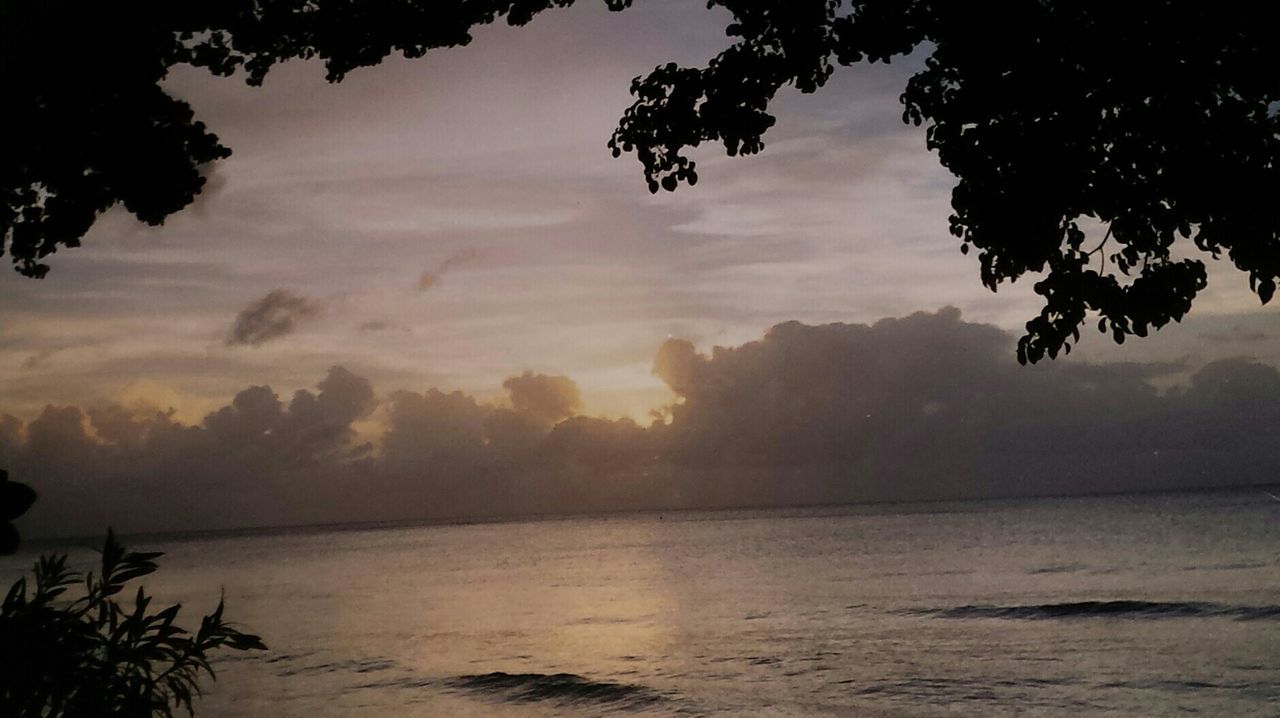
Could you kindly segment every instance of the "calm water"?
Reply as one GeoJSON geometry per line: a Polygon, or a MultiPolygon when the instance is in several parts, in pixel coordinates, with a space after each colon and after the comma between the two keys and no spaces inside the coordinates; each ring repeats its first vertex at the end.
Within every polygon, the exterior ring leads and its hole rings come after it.
{"type": "MultiPolygon", "coordinates": [[[[182,540],[153,540],[137,546],[168,552],[149,588],[192,609],[206,610],[225,586],[229,616],[262,634],[272,651],[218,663],[219,677],[199,711],[205,716],[696,716],[1169,715],[1189,712],[1215,716],[1280,715],[1280,503],[1257,491],[1248,492],[829,509],[652,514],[519,523],[289,532],[182,540]]],[[[16,561],[7,559],[0,570],[11,577],[16,561]]]]}

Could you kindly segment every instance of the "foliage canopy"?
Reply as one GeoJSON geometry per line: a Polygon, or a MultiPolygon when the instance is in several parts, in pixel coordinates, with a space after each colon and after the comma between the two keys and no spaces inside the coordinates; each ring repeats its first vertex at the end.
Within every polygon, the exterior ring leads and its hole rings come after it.
{"type": "MultiPolygon", "coordinates": [[[[705,142],[721,142],[730,155],[757,153],[775,120],[768,107],[780,87],[813,92],[823,87],[836,65],[889,61],[916,52],[925,62],[902,93],[905,121],[926,127],[928,145],[956,178],[949,226],[964,251],[976,250],[983,283],[992,289],[1032,272],[1043,275],[1034,287],[1046,303],[1017,346],[1020,360],[1033,361],[1070,349],[1090,311],[1118,342],[1182,318],[1208,279],[1195,250],[1231,260],[1265,304],[1280,281],[1280,83],[1280,44],[1273,38],[1280,12],[1273,3],[1205,3],[1192,0],[996,0],[980,3],[927,0],[708,0],[732,13],[731,45],[701,68],[665,64],[632,82],[633,97],[608,145],[615,154],[635,153],[651,192],[697,181],[696,164],[686,151],[705,142]],[[1106,238],[1090,248],[1084,226],[1105,224],[1106,238]]],[[[468,44],[472,28],[503,18],[513,26],[574,0],[383,0],[219,0],[114,4],[53,0],[0,4],[0,76],[9,92],[9,109],[0,120],[0,236],[19,273],[39,277],[49,269],[42,260],[61,246],[75,246],[99,214],[117,203],[153,225],[190,203],[203,184],[199,166],[230,154],[185,105],[158,87],[169,66],[186,63],[258,84],[274,63],[291,58],[320,58],[333,82],[394,52],[417,58],[430,49],[468,44]]],[[[624,9],[631,0],[605,0],[611,9],[624,9]]]]}
{"type": "Polygon", "coordinates": [[[12,522],[26,513],[36,499],[36,493],[29,487],[21,483],[10,481],[7,470],[0,469],[0,556],[14,553],[20,544],[20,534],[12,522]]]}

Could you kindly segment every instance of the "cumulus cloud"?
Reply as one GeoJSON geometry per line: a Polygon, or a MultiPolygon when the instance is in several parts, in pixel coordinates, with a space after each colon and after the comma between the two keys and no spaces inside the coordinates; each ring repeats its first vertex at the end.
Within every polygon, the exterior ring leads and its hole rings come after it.
{"type": "Polygon", "coordinates": [[[508,392],[512,406],[518,411],[526,413],[536,420],[551,425],[570,416],[582,407],[578,386],[567,376],[551,376],[525,371],[522,375],[510,377],[504,381],[503,386],[508,392]]]}
{"type": "Polygon", "coordinates": [[[388,428],[383,437],[383,461],[390,470],[411,473],[451,474],[458,468],[480,468],[485,462],[485,421],[493,409],[478,402],[472,397],[457,391],[447,393],[432,389],[422,393],[400,391],[390,395],[388,410],[388,428]]]}
{"type": "Polygon", "coordinates": [[[734,466],[746,475],[763,469],[794,478],[759,487],[758,501],[806,498],[821,501],[922,499],[1116,491],[1272,481],[1267,465],[1280,457],[1280,449],[1265,436],[1280,425],[1280,410],[1266,404],[1280,398],[1280,375],[1275,368],[1245,359],[1218,360],[1194,372],[1189,385],[1160,394],[1151,381],[1183,368],[1167,364],[1056,364],[1031,368],[1017,367],[1007,355],[1008,335],[993,327],[964,322],[953,308],[870,324],[808,326],[791,322],[772,327],[762,340],[702,355],[680,340],[671,340],[659,351],[654,370],[681,398],[671,409],[664,451],[672,464],[698,468],[734,466]]]}
{"type": "Polygon", "coordinates": [[[278,464],[296,467],[311,467],[322,461],[342,461],[351,453],[355,432],[351,424],[370,415],[375,407],[374,392],[368,380],[355,375],[343,367],[333,367],[318,385],[319,393],[303,390],[296,391],[286,407],[268,386],[254,386],[241,391],[228,406],[206,416],[202,425],[219,445],[238,455],[250,454],[268,457],[278,464]]]}
{"type": "Polygon", "coordinates": [[[379,399],[369,381],[344,367],[332,367],[315,388],[296,391],[286,401],[268,386],[250,386],[196,424],[183,424],[170,411],[140,404],[48,407],[28,422],[0,412],[0,460],[43,495],[30,517],[33,533],[97,533],[106,524],[136,530],[604,510],[1037,495],[1268,483],[1280,461],[1280,370],[1249,359],[1223,359],[1194,369],[1178,365],[1136,363],[1018,367],[1007,354],[1008,334],[988,325],[968,323],[950,308],[867,324],[777,324],[756,341],[702,351],[688,341],[672,338],[658,349],[653,369],[678,397],[652,426],[580,415],[580,393],[570,378],[525,372],[506,379],[507,401],[493,404],[456,390],[393,391],[379,399]],[[1191,377],[1163,390],[1169,375],[1191,377]],[[356,431],[378,426],[371,440],[356,431]]]}
{"type": "Polygon", "coordinates": [[[478,256],[478,252],[473,248],[469,248],[448,257],[433,267],[420,275],[417,286],[419,291],[424,292],[434,288],[439,282],[443,276],[459,266],[474,261],[478,256]]]}
{"type": "Polygon", "coordinates": [[[296,329],[298,323],[316,316],[320,310],[320,304],[314,300],[285,289],[275,289],[251,303],[238,314],[225,341],[228,346],[241,345],[257,346],[267,341],[288,335],[296,329]]]}
{"type": "Polygon", "coordinates": [[[653,373],[669,386],[677,395],[686,396],[694,387],[694,377],[706,360],[697,351],[693,343],[686,339],[672,338],[663,343],[658,351],[653,364],[653,373]]]}

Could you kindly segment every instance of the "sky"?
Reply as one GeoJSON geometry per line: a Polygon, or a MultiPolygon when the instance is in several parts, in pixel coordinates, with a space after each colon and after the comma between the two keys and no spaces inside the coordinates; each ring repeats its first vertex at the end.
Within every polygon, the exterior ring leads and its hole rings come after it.
{"type": "MultiPolygon", "coordinates": [[[[1016,335],[1040,307],[1026,279],[993,294],[980,285],[976,258],[964,256],[946,228],[952,179],[925,148],[923,130],[902,124],[897,96],[919,57],[890,66],[844,68],[816,95],[784,91],[772,108],[778,120],[760,156],[727,159],[717,146],[698,151],[699,184],[650,196],[635,158],[613,159],[604,145],[627,104],[630,79],[668,61],[700,65],[724,46],[724,14],[690,2],[651,0],[618,15],[593,2],[542,14],[528,28],[484,27],[471,45],[355,72],[331,86],[318,64],[297,62],[274,68],[262,89],[178,67],[164,87],[185,100],[235,154],[207,169],[208,188],[195,205],[151,229],[117,208],[103,216],[78,249],[59,251],[41,282],[0,272],[0,416],[7,415],[0,452],[34,472],[30,425],[62,415],[61,444],[80,427],[96,458],[78,469],[148,473],[121,457],[145,444],[159,412],[174,427],[216,433],[209,420],[250,387],[269,387],[284,407],[267,422],[286,420],[301,389],[319,403],[336,371],[370,393],[317,411],[336,428],[324,450],[303,458],[404,476],[412,462],[387,470],[410,397],[452,396],[476,416],[423,426],[481,425],[495,412],[511,412],[523,442],[543,442],[566,417],[630,418],[636,425],[606,423],[618,432],[647,431],[654,411],[674,427],[689,400],[654,364],[683,340],[693,355],[716,357],[713,347],[753,347],[786,324],[872,326],[886,317],[929,316],[982,334],[984,357],[1010,383],[1016,335]],[[111,416],[146,427],[138,437],[111,434],[111,416]],[[560,398],[549,410],[528,397],[540,390],[560,398]]],[[[1208,366],[1246,375],[1280,363],[1280,318],[1249,293],[1244,275],[1214,263],[1208,288],[1185,323],[1121,347],[1091,335],[1061,368],[1026,370],[1029,376],[1069,374],[1095,362],[1168,400],[1194,390],[1194,377],[1208,366]]],[[[285,500],[276,495],[250,518],[229,507],[216,525],[343,518],[315,508],[272,517],[285,500]]],[[[480,499],[458,499],[421,513],[484,512],[480,499]]],[[[916,377],[956,375],[952,362],[940,361],[916,377]]],[[[786,498],[846,497],[818,489],[786,498]]],[[[639,501],[660,504],[672,496],[646,493],[639,501]]],[[[826,352],[824,360],[840,366],[853,360],[826,352]]],[[[76,512],[49,509],[67,522],[76,512]]],[[[768,419],[768,403],[750,410],[768,419]]]]}

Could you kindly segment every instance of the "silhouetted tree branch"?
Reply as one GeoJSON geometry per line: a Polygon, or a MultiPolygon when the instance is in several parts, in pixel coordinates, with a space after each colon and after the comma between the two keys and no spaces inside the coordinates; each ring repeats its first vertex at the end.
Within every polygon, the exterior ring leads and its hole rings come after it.
{"type": "MultiPolygon", "coordinates": [[[[1280,78],[1280,44],[1273,39],[1280,13],[1272,3],[1205,3],[1188,0],[999,0],[981,3],[903,0],[709,0],[733,14],[726,33],[735,41],[700,69],[664,64],[631,84],[634,98],[608,143],[614,154],[635,153],[651,191],[697,182],[696,163],[685,153],[704,142],[721,142],[729,155],[757,153],[774,121],[768,105],[784,85],[812,93],[823,86],[837,65],[888,61],[914,52],[924,57],[924,68],[910,79],[902,96],[904,121],[925,126],[928,145],[956,177],[949,228],[964,249],[977,248],[982,282],[993,290],[1030,272],[1043,275],[1034,288],[1046,303],[1017,346],[1024,363],[1070,350],[1089,311],[1100,315],[1099,329],[1122,341],[1181,319],[1207,281],[1204,262],[1186,257],[1192,248],[1230,259],[1265,304],[1280,281],[1280,78]],[[1112,257],[1118,273],[1089,269],[1082,222],[1105,222],[1120,248],[1112,257]]],[[[18,271],[37,278],[49,269],[42,260],[61,246],[75,246],[99,213],[118,203],[153,225],[190,203],[203,185],[199,167],[230,154],[185,105],[157,85],[171,65],[190,64],[258,84],[274,63],[291,58],[321,58],[333,82],[394,52],[415,58],[434,48],[468,44],[472,28],[503,18],[513,26],[574,0],[402,0],[208,0],[204,2],[101,4],[54,0],[0,4],[0,71],[11,109],[0,118],[0,232],[18,271]]],[[[624,9],[630,0],[605,0],[612,9],[624,9]]]]}
{"type": "Polygon", "coordinates": [[[26,513],[37,497],[35,491],[23,484],[10,481],[7,470],[0,469],[0,555],[12,554],[17,550],[20,540],[20,534],[12,522],[26,513]]]}

